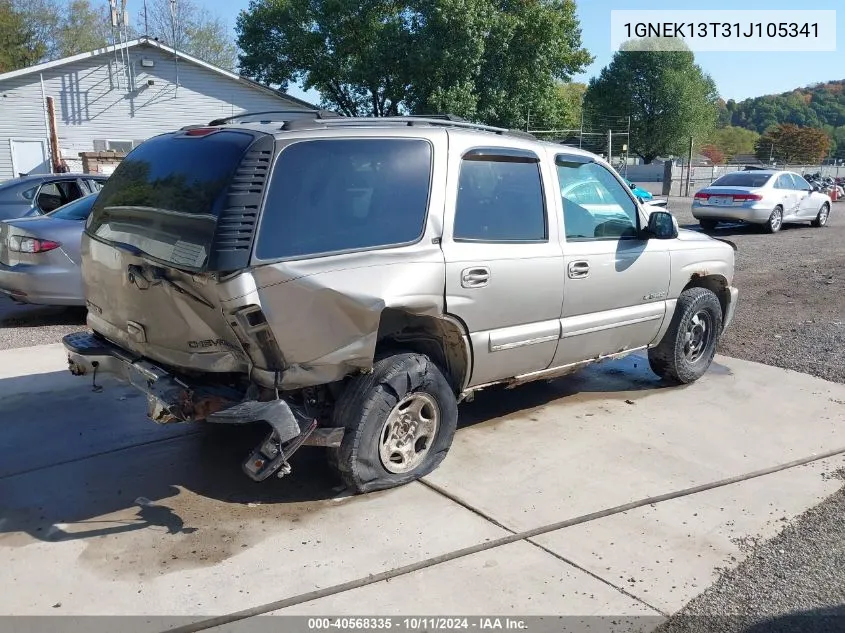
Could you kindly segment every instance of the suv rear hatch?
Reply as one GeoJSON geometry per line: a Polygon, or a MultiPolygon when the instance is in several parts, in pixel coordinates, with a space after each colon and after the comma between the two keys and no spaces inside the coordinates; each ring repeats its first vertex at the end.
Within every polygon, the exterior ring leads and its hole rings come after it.
{"type": "Polygon", "coordinates": [[[138,146],[122,161],[101,191],[88,222],[82,244],[84,278],[89,315],[88,324],[96,332],[124,348],[171,367],[208,372],[248,372],[249,362],[222,309],[222,299],[238,295],[219,281],[222,275],[247,268],[259,211],[274,150],[273,136],[250,130],[219,128],[195,128],[155,137],[138,146]]]}

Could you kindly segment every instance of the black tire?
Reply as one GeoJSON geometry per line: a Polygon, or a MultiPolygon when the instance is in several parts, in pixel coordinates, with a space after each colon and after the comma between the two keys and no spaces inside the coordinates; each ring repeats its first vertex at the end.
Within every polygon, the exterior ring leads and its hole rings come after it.
{"type": "Polygon", "coordinates": [[[829,218],[830,210],[828,203],[824,203],[821,208],[817,216],[811,223],[812,226],[818,228],[824,227],[826,225],[829,218]]]}
{"type": "Polygon", "coordinates": [[[699,224],[702,230],[706,232],[712,231],[716,229],[719,223],[719,220],[704,219],[700,219],[699,224]]]}
{"type": "Polygon", "coordinates": [[[699,379],[707,370],[711,364],[722,328],[722,309],[717,296],[709,289],[697,287],[684,290],[679,297],[669,328],[658,345],[648,351],[649,364],[653,372],[665,380],[678,384],[689,384],[699,379]],[[705,312],[710,330],[709,337],[698,355],[692,358],[687,354],[686,335],[693,323],[693,319],[705,312]]]}
{"type": "Polygon", "coordinates": [[[441,369],[425,355],[410,353],[398,353],[391,356],[377,360],[371,373],[354,377],[337,402],[334,412],[334,426],[344,427],[346,431],[340,447],[329,448],[329,461],[349,488],[356,492],[361,493],[390,488],[408,483],[433,471],[444,459],[451,445],[457,425],[457,398],[441,369]],[[439,412],[437,428],[421,463],[408,472],[396,473],[386,469],[381,459],[379,448],[386,422],[393,408],[411,393],[422,393],[435,401],[439,412]]]}
{"type": "Polygon", "coordinates": [[[762,226],[765,232],[771,234],[778,232],[782,228],[783,222],[783,209],[779,204],[773,211],[766,223],[762,226]]]}

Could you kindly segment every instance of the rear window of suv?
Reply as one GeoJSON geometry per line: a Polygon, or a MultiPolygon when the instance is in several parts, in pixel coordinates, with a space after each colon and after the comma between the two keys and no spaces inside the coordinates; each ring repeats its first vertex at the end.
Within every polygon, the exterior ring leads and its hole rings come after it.
{"type": "Polygon", "coordinates": [[[102,188],[95,203],[87,232],[96,238],[109,242],[126,244],[161,262],[182,268],[200,270],[208,263],[220,206],[217,202],[255,137],[251,134],[238,131],[222,130],[205,135],[167,134],[150,139],[137,147],[121,162],[102,188]]]}
{"type": "Polygon", "coordinates": [[[432,148],[428,141],[417,139],[329,139],[297,142],[284,149],[277,159],[264,207],[255,253],[257,258],[263,260],[303,257],[405,244],[417,241],[422,236],[427,212],[431,173],[432,148]]]}
{"type": "Polygon", "coordinates": [[[772,174],[762,174],[750,172],[736,172],[724,175],[713,182],[711,186],[721,186],[750,187],[754,188],[763,187],[772,178],[772,174]]]}

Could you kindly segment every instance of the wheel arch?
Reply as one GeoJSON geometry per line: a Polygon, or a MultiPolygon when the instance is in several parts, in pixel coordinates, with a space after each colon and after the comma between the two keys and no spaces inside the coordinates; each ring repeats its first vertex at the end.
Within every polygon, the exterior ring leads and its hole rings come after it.
{"type": "Polygon", "coordinates": [[[727,278],[723,275],[715,273],[700,272],[695,272],[691,274],[689,279],[682,291],[697,287],[704,288],[712,291],[718,297],[722,312],[723,322],[727,316],[731,298],[730,289],[730,285],[727,278]]]}
{"type": "Polygon", "coordinates": [[[414,314],[398,308],[385,308],[381,314],[375,352],[376,358],[393,351],[411,351],[424,354],[440,367],[457,395],[464,390],[471,374],[472,360],[471,348],[464,324],[457,319],[448,315],[435,316],[414,314]]]}

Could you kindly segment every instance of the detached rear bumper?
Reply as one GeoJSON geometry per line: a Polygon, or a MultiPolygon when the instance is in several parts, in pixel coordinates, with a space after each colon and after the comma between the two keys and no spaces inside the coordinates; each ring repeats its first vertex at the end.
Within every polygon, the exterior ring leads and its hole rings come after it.
{"type": "Polygon", "coordinates": [[[224,394],[190,386],[160,367],[102,338],[87,332],[78,332],[64,336],[63,344],[67,351],[70,372],[76,376],[91,375],[96,382],[96,375],[108,374],[135,387],[147,395],[148,403],[148,416],[158,424],[204,420],[210,415],[237,403],[237,394],[224,394]]]}
{"type": "Polygon", "coordinates": [[[244,424],[259,421],[267,422],[275,431],[281,442],[291,441],[309,428],[301,443],[320,446],[338,446],[343,436],[343,428],[314,429],[316,423],[291,407],[285,400],[259,401],[243,400],[243,395],[230,389],[189,383],[141,357],[89,332],[78,332],[64,336],[63,344],[67,351],[70,372],[76,376],[91,375],[95,381],[97,375],[108,374],[135,387],[146,394],[148,405],[147,416],[159,424],[179,422],[203,421],[232,424],[244,424]]]}

